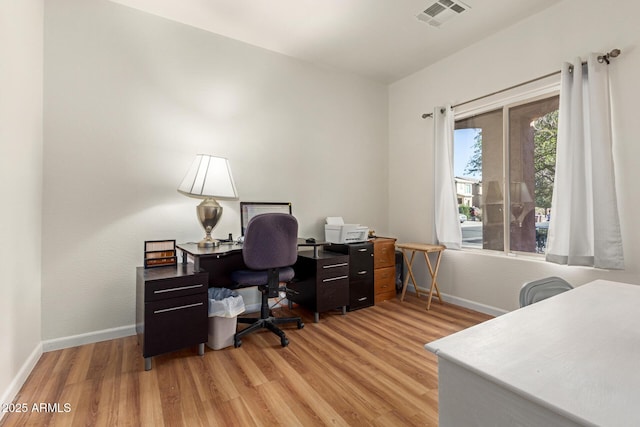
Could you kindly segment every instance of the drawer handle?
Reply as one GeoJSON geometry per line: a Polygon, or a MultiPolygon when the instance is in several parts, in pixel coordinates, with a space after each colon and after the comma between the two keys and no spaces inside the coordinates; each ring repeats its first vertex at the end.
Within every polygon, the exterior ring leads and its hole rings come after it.
{"type": "Polygon", "coordinates": [[[349,264],[347,263],[340,263],[338,264],[333,264],[324,266],[321,268],[326,269],[340,267],[346,266],[349,264]]]}
{"type": "Polygon", "coordinates": [[[169,292],[185,290],[198,288],[203,287],[203,284],[197,284],[195,285],[186,286],[180,287],[172,288],[157,290],[154,291],[154,294],[159,294],[169,292]]]}
{"type": "Polygon", "coordinates": [[[359,302],[360,302],[364,301],[368,299],[368,297],[361,297],[363,298],[359,298],[358,301],[359,302]]]}
{"type": "Polygon", "coordinates": [[[360,252],[366,252],[367,250],[367,248],[361,248],[357,250],[360,252]]]}
{"type": "Polygon", "coordinates": [[[364,271],[360,271],[356,274],[360,275],[364,275],[368,273],[368,271],[366,270],[362,270],[364,271]]]}
{"type": "Polygon", "coordinates": [[[323,282],[327,282],[339,280],[348,278],[349,277],[345,275],[343,276],[339,276],[331,278],[323,279],[323,282]]]}
{"type": "Polygon", "coordinates": [[[173,311],[191,308],[194,307],[201,306],[204,304],[202,302],[198,303],[191,304],[175,307],[173,307],[165,309],[155,310],[154,313],[155,314],[163,313],[173,311]]]}

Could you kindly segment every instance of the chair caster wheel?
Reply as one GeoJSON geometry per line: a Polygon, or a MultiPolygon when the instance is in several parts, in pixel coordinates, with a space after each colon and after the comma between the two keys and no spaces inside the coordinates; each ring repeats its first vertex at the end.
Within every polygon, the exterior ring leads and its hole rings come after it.
{"type": "Polygon", "coordinates": [[[237,348],[241,347],[242,343],[242,342],[239,338],[238,340],[234,340],[234,347],[237,348]]]}
{"type": "Polygon", "coordinates": [[[281,341],[281,345],[282,347],[286,347],[289,343],[288,339],[286,338],[282,338],[281,341]]]}
{"type": "Polygon", "coordinates": [[[299,329],[305,328],[303,327],[305,326],[303,322],[299,321],[298,320],[297,327],[299,329]]]}

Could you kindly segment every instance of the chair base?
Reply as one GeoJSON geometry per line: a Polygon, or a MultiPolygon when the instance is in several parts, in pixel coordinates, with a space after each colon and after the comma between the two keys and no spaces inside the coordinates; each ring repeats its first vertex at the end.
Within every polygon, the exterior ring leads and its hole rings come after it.
{"type": "Polygon", "coordinates": [[[281,318],[277,318],[273,316],[267,316],[269,317],[253,318],[237,318],[238,323],[250,324],[250,326],[238,332],[234,336],[234,347],[239,348],[242,344],[241,338],[246,335],[264,328],[267,329],[280,337],[282,347],[286,347],[289,342],[284,331],[277,327],[278,324],[291,323],[297,323],[298,329],[302,329],[305,326],[300,317],[281,318]]]}
{"type": "Polygon", "coordinates": [[[286,286],[280,287],[279,284],[280,270],[276,268],[268,270],[268,280],[266,284],[258,286],[261,295],[260,318],[238,318],[237,323],[250,324],[250,326],[238,332],[234,336],[234,347],[239,348],[242,343],[241,337],[264,328],[269,330],[280,337],[282,347],[286,347],[289,342],[284,332],[275,325],[296,322],[298,329],[302,329],[304,326],[300,317],[275,318],[269,306],[269,298],[277,297],[282,292],[286,293],[286,286]]]}

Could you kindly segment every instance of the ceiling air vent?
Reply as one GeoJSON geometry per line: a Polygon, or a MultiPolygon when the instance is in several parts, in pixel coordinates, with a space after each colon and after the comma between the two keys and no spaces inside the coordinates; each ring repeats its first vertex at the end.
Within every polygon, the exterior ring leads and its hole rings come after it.
{"type": "Polygon", "coordinates": [[[459,1],[447,0],[439,0],[432,4],[419,14],[417,16],[418,20],[425,22],[433,26],[438,27],[470,8],[469,6],[459,1]]]}

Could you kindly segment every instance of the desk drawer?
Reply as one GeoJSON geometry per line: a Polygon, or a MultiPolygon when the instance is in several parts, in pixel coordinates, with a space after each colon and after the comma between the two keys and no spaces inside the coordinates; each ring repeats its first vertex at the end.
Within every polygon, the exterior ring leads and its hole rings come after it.
{"type": "Polygon", "coordinates": [[[349,264],[345,264],[343,265],[329,265],[325,266],[318,270],[318,280],[323,283],[330,282],[334,280],[343,279],[349,279],[349,264]]]}
{"type": "Polygon", "coordinates": [[[207,293],[200,295],[193,295],[145,303],[144,343],[143,348],[143,356],[148,357],[194,345],[194,343],[205,343],[208,338],[208,308],[207,293]]]}
{"type": "Polygon", "coordinates": [[[323,279],[331,279],[333,280],[338,277],[343,277],[348,278],[349,272],[349,266],[348,257],[343,257],[345,258],[336,261],[332,261],[322,260],[326,262],[318,262],[316,274],[320,282],[325,280],[323,279]]]}
{"type": "Polygon", "coordinates": [[[371,306],[374,305],[374,290],[373,281],[369,280],[350,280],[349,287],[349,311],[371,306]]]}
{"type": "Polygon", "coordinates": [[[357,278],[363,275],[363,272],[367,272],[371,273],[373,269],[373,244],[369,242],[362,242],[364,243],[342,244],[333,244],[329,247],[329,251],[337,253],[347,254],[349,257],[348,261],[350,266],[350,275],[352,279],[357,278]]]}
{"type": "Polygon", "coordinates": [[[324,280],[318,284],[317,306],[315,311],[320,312],[331,310],[340,307],[347,306],[349,298],[349,281],[348,276],[344,276],[338,279],[330,278],[324,280]]]}
{"type": "Polygon", "coordinates": [[[349,256],[327,251],[322,251],[316,256],[300,253],[294,267],[295,275],[293,282],[288,285],[287,298],[317,313],[324,311],[332,310],[338,307],[348,306],[349,294],[349,256]]]}
{"type": "Polygon", "coordinates": [[[350,257],[349,261],[351,268],[351,277],[362,276],[364,270],[365,271],[371,273],[373,269],[373,246],[371,243],[367,242],[368,243],[354,244],[349,245],[349,253],[350,257]]]}
{"type": "Polygon", "coordinates": [[[375,277],[374,281],[375,285],[375,297],[376,303],[383,300],[395,297],[396,290],[395,285],[395,266],[376,269],[375,272],[375,277]]]}
{"type": "Polygon", "coordinates": [[[145,288],[145,301],[147,302],[175,298],[202,293],[206,295],[208,287],[208,277],[207,273],[197,273],[190,276],[178,277],[148,281],[145,288]]]}
{"type": "Polygon", "coordinates": [[[381,239],[375,241],[374,248],[374,266],[376,269],[385,267],[389,267],[395,265],[395,239],[381,239]]]}
{"type": "Polygon", "coordinates": [[[340,276],[336,278],[326,278],[322,281],[311,278],[301,282],[295,280],[288,284],[286,293],[289,300],[298,303],[315,312],[320,312],[332,310],[338,307],[347,306],[349,298],[349,280],[347,276],[340,276]]]}

